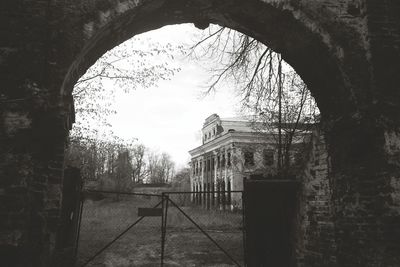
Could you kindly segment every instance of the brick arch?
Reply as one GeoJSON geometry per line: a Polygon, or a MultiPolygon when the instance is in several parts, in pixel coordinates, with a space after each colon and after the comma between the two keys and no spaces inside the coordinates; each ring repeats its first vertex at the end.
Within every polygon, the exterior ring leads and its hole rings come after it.
{"type": "MultiPolygon", "coordinates": [[[[371,99],[369,59],[363,30],[357,27],[349,20],[337,20],[337,16],[346,16],[347,8],[338,6],[330,8],[316,1],[309,5],[297,5],[295,1],[263,1],[259,0],[241,1],[218,1],[206,0],[170,1],[137,1],[122,6],[117,2],[109,1],[103,6],[95,6],[84,13],[85,21],[81,21],[79,27],[82,31],[76,33],[73,39],[80,40],[79,47],[73,55],[72,61],[61,87],[61,93],[68,96],[72,91],[75,82],[103,53],[135,35],[167,25],[183,23],[193,23],[199,27],[206,27],[210,22],[237,30],[257,39],[276,51],[292,66],[307,84],[317,102],[327,126],[333,121],[340,121],[326,131],[334,136],[327,136],[328,146],[335,147],[330,153],[333,171],[340,177],[349,173],[342,174],[342,166],[348,167],[346,154],[359,150],[360,145],[346,144],[346,136],[359,133],[360,129],[353,126],[359,122],[347,121],[356,115],[365,113],[370,104],[371,99]],[[345,132],[344,136],[336,137],[338,132],[345,132]],[[354,127],[356,132],[346,132],[354,127]],[[343,121],[344,125],[334,128],[343,121]]],[[[318,246],[319,242],[324,242],[328,248],[324,247],[303,252],[308,264],[327,266],[347,261],[346,245],[341,246],[336,253],[334,247],[346,237],[336,237],[335,227],[330,227],[321,231],[323,238],[307,237],[310,244],[318,246]],[[329,260],[311,256],[316,253],[324,253],[329,260]]],[[[329,197],[340,197],[345,194],[340,187],[336,196],[329,193],[324,200],[328,198],[327,205],[315,208],[334,209],[333,202],[330,202],[329,197]]],[[[335,214],[331,211],[324,219],[315,219],[314,223],[318,225],[325,219],[334,225],[335,214]]],[[[324,176],[322,180],[323,185],[329,184],[332,191],[336,189],[324,176]]],[[[313,204],[307,203],[306,206],[310,209],[314,208],[313,204]]],[[[364,8],[360,6],[357,10],[362,13],[364,8]]],[[[309,217],[320,215],[316,212],[309,217]]],[[[358,158],[357,151],[353,158],[358,158]]],[[[365,142],[372,141],[369,137],[365,142]]],[[[355,163],[352,167],[357,168],[355,163]]]]}
{"type": "MultiPolygon", "coordinates": [[[[138,1],[123,4],[110,0],[106,4],[93,6],[94,10],[87,10],[83,17],[87,17],[86,21],[81,21],[81,32],[75,33],[84,41],[79,44],[79,50],[74,55],[73,61],[61,86],[61,94],[70,94],[74,84],[77,80],[102,54],[135,35],[167,25],[191,22],[200,27],[206,27],[209,22],[228,27],[242,32],[257,39],[281,54],[286,61],[293,66],[307,84],[316,99],[322,113],[328,117],[332,116],[336,117],[345,113],[354,113],[363,107],[366,84],[359,84],[359,80],[352,80],[352,74],[346,68],[346,60],[351,62],[358,61],[359,66],[368,66],[364,48],[358,44],[362,41],[362,36],[348,25],[332,25],[333,21],[327,21],[326,17],[333,18],[337,15],[331,11],[327,10],[317,15],[314,10],[305,8],[304,10],[295,5],[288,4],[283,1],[200,1],[196,0],[188,1],[138,1]],[[350,40],[339,42],[336,38],[335,26],[347,29],[350,40]],[[345,41],[353,42],[351,56],[346,54],[349,58],[344,60],[345,49],[350,49],[345,41]],[[363,86],[363,94],[357,95],[360,86],[363,86]]],[[[358,79],[360,75],[368,77],[367,69],[359,69],[356,75],[358,79]]]]}
{"type": "Polygon", "coordinates": [[[2,18],[0,54],[0,164],[1,236],[0,249],[18,265],[25,266],[55,266],[49,263],[54,252],[64,174],[63,160],[66,137],[68,133],[72,88],[77,79],[102,53],[135,34],[168,24],[194,22],[201,28],[209,22],[220,24],[238,30],[256,38],[282,54],[285,60],[290,63],[310,87],[324,116],[324,143],[328,147],[326,179],[322,182],[314,177],[306,190],[315,190],[316,194],[306,199],[308,221],[302,221],[304,227],[311,225],[316,233],[311,235],[305,231],[304,266],[399,266],[400,214],[400,99],[398,87],[400,83],[400,44],[399,4],[395,1],[349,0],[133,0],[72,0],[68,1],[7,1],[1,4],[2,18]],[[320,199],[321,187],[327,193],[324,199],[320,199]],[[327,224],[333,231],[325,232],[327,224]],[[326,206],[318,206],[321,202],[326,202],[326,206]]]}

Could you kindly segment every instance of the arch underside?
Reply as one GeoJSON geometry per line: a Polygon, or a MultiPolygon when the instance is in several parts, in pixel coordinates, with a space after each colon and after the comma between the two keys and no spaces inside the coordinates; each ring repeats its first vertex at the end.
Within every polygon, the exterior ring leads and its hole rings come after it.
{"type": "MultiPolygon", "coordinates": [[[[120,13],[102,11],[108,14],[107,19],[96,27],[96,19],[88,20],[85,25],[92,25],[92,34],[86,39],[75,56],[73,64],[68,66],[68,73],[63,81],[62,92],[65,96],[71,94],[74,83],[103,53],[135,35],[171,24],[193,23],[201,29],[212,23],[236,30],[255,38],[282,55],[283,59],[290,64],[305,82],[315,99],[321,112],[326,132],[326,141],[329,154],[327,166],[329,170],[321,183],[328,187],[325,208],[329,211],[327,222],[331,227],[327,230],[323,230],[324,237],[317,236],[311,243],[325,242],[329,248],[316,248],[327,256],[316,259],[310,253],[308,265],[317,262],[324,266],[333,266],[336,262],[350,264],[347,266],[363,266],[370,262],[370,267],[383,255],[376,248],[377,244],[370,240],[367,246],[358,249],[358,257],[347,258],[349,250],[356,245],[364,233],[357,233],[349,239],[345,232],[348,224],[357,228],[364,220],[364,214],[361,208],[348,209],[348,204],[356,197],[363,196],[367,205],[375,204],[375,211],[380,209],[378,203],[386,203],[390,197],[388,192],[382,193],[378,187],[372,187],[373,195],[369,195],[360,189],[366,187],[361,183],[370,176],[372,183],[385,183],[383,175],[372,162],[377,158],[381,160],[385,158],[382,148],[384,131],[374,117],[380,112],[372,93],[373,84],[367,46],[365,42],[363,28],[354,26],[365,22],[362,16],[350,18],[336,1],[330,3],[330,7],[324,6],[325,1],[308,0],[299,5],[301,1],[257,0],[242,1],[238,0],[183,0],[161,1],[141,1],[137,6],[120,13]],[[371,248],[374,252],[367,256],[363,255],[371,248]]],[[[372,235],[377,234],[374,224],[367,224],[365,232],[372,235]]],[[[319,209],[308,201],[305,205],[311,209],[319,209]]],[[[380,161],[380,168],[391,168],[384,162],[380,161]]],[[[316,183],[318,177],[314,177],[310,183],[316,183]]],[[[317,217],[315,224],[321,223],[317,217]]],[[[311,216],[316,216],[312,210],[311,216]]],[[[394,258],[389,261],[395,262],[394,258]]]]}
{"type": "Polygon", "coordinates": [[[6,24],[0,50],[0,75],[3,83],[0,94],[1,110],[0,176],[5,176],[0,196],[6,198],[4,215],[7,220],[4,232],[8,239],[4,243],[17,251],[15,261],[33,262],[32,265],[43,266],[52,255],[58,225],[64,166],[65,147],[67,138],[73,86],[91,65],[108,50],[137,34],[172,24],[193,23],[201,28],[213,23],[240,31],[262,42],[277,52],[293,67],[306,83],[316,100],[323,116],[325,138],[315,139],[317,149],[326,145],[328,151],[326,156],[317,153],[310,158],[309,169],[315,168],[302,182],[305,198],[298,197],[305,206],[306,221],[300,218],[305,244],[302,249],[309,254],[303,266],[399,266],[400,170],[400,131],[398,87],[398,36],[392,33],[398,30],[398,12],[388,13],[393,1],[277,0],[84,0],[80,1],[51,1],[45,5],[40,1],[21,1],[17,4],[3,4],[6,24]],[[381,29],[384,23],[391,30],[386,32],[381,29]],[[321,192],[326,192],[324,200],[320,202],[321,192]],[[359,3],[368,3],[369,11],[359,3]]]}
{"type": "MultiPolygon", "coordinates": [[[[97,30],[94,30],[68,71],[61,90],[64,95],[70,95],[74,85],[77,80],[102,54],[135,35],[171,24],[192,23],[200,27],[206,26],[210,23],[216,24],[242,32],[262,42],[272,49],[282,54],[283,59],[291,65],[306,83],[315,98],[324,117],[337,117],[341,114],[355,112],[356,106],[349,79],[343,71],[340,60],[335,53],[335,48],[333,44],[328,43],[327,37],[319,32],[313,32],[305,22],[295,18],[293,13],[289,10],[283,10],[260,1],[252,1],[251,5],[245,1],[190,1],[186,4],[181,4],[186,1],[148,1],[143,4],[114,17],[97,30]]],[[[313,27],[318,27],[316,23],[313,27]]]]}

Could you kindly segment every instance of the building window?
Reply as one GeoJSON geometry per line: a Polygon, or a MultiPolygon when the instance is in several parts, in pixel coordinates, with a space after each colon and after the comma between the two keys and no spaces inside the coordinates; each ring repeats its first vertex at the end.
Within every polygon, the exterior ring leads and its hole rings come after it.
{"type": "Polygon", "coordinates": [[[222,167],[225,167],[225,154],[223,154],[222,157],[221,163],[222,167]]]}
{"type": "Polygon", "coordinates": [[[211,169],[213,172],[214,168],[214,158],[212,158],[211,161],[211,169]]]}
{"type": "Polygon", "coordinates": [[[245,163],[244,161],[245,166],[253,166],[254,164],[254,152],[250,151],[245,151],[244,154],[244,159],[245,163]]]}
{"type": "Polygon", "coordinates": [[[217,169],[221,167],[221,157],[219,156],[217,156],[217,169]]]}
{"type": "Polygon", "coordinates": [[[231,165],[231,154],[229,151],[227,154],[227,164],[229,168],[231,165]]]}
{"type": "Polygon", "coordinates": [[[264,150],[263,157],[265,167],[266,166],[272,166],[274,163],[274,151],[269,149],[265,149],[267,150],[264,150]]]}

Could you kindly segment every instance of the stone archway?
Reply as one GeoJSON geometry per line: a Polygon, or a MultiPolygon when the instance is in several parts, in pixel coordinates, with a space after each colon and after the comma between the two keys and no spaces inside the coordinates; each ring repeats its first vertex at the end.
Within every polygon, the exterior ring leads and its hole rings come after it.
{"type": "Polygon", "coordinates": [[[59,215],[65,141],[74,116],[71,92],[74,84],[89,66],[106,51],[136,34],[170,24],[192,22],[200,28],[214,23],[233,28],[256,38],[282,54],[283,58],[293,66],[307,84],[314,95],[322,113],[330,160],[329,177],[332,181],[332,198],[329,204],[335,215],[331,222],[335,230],[330,236],[325,236],[322,228],[320,238],[308,240],[309,263],[322,266],[312,255],[319,254],[333,259],[329,264],[340,266],[394,266],[400,262],[398,255],[400,190],[400,127],[398,78],[399,64],[399,35],[392,34],[400,29],[396,12],[400,7],[388,1],[378,4],[368,0],[326,1],[251,0],[247,1],[211,0],[128,0],[124,1],[110,0],[86,1],[49,1],[45,3],[5,3],[4,8],[8,27],[3,27],[5,41],[0,54],[2,117],[1,132],[2,142],[0,175],[4,177],[1,191],[6,203],[4,208],[5,224],[2,232],[3,248],[12,251],[12,261],[23,259],[35,266],[48,264],[53,250],[59,215]],[[328,252],[317,247],[321,242],[333,247],[328,252]],[[383,24],[387,28],[376,27],[383,24]]]}
{"type": "MultiPolygon", "coordinates": [[[[352,84],[357,82],[346,69],[347,61],[356,61],[361,66],[368,66],[368,61],[365,56],[367,50],[358,42],[363,41],[363,35],[350,25],[339,24],[330,26],[346,26],[354,36],[352,41],[358,45],[350,47],[354,52],[351,57],[345,58],[343,54],[348,48],[346,43],[341,43],[335,40],[336,31],[329,32],[322,22],[322,17],[336,16],[331,10],[326,10],[314,18],[309,16],[310,10],[302,10],[291,5],[280,3],[282,1],[270,1],[275,3],[261,3],[264,1],[251,1],[245,4],[240,1],[136,1],[140,3],[129,7],[119,4],[112,5],[103,10],[92,10],[83,16],[88,19],[82,23],[83,31],[75,33],[71,41],[80,40],[87,41],[80,44],[80,48],[68,64],[68,73],[62,84],[61,93],[65,95],[69,95],[73,85],[76,81],[103,53],[136,34],[155,29],[165,25],[191,22],[200,27],[206,27],[210,23],[219,24],[245,33],[261,41],[282,54],[286,61],[290,63],[308,84],[318,101],[320,108],[325,115],[347,112],[355,112],[362,99],[357,97],[356,87],[363,86],[368,89],[368,68],[360,69],[358,75],[365,75],[364,84],[352,84]],[[338,103],[342,104],[340,109],[336,108],[338,103]]],[[[66,51],[70,52],[71,47],[63,47],[66,51]]]]}

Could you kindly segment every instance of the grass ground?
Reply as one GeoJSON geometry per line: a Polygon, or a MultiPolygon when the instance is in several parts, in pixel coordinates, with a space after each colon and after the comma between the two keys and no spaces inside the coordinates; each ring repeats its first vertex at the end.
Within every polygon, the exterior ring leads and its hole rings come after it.
{"type": "MultiPolygon", "coordinates": [[[[138,207],[153,207],[161,200],[155,197],[144,197],[125,197],[118,202],[108,198],[97,201],[87,200],[84,205],[78,255],[78,266],[80,266],[89,258],[132,223],[138,219],[137,212],[138,207]]],[[[166,240],[164,254],[164,266],[236,266],[227,256],[191,223],[187,220],[183,214],[170,204],[168,210],[166,240]]],[[[117,241],[86,266],[122,267],[129,266],[160,266],[161,244],[161,217],[146,217],[137,224],[117,241]]],[[[237,261],[243,263],[243,238],[241,230],[241,215],[237,213],[213,211],[209,211],[196,207],[181,207],[185,212],[192,218],[222,247],[237,261]]]]}

